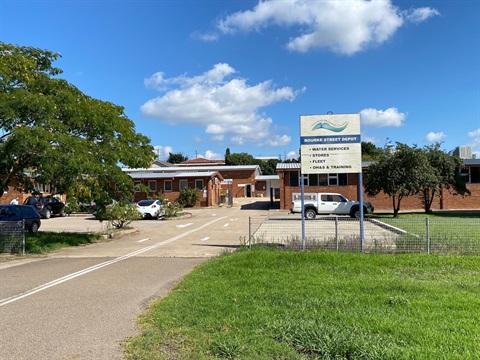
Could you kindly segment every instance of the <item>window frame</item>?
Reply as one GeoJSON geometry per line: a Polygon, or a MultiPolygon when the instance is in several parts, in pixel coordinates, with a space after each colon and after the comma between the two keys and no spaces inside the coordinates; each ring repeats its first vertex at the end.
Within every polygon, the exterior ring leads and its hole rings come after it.
{"type": "Polygon", "coordinates": [[[202,179],[195,179],[195,189],[201,191],[199,190],[203,190],[204,188],[204,180],[202,179]],[[197,185],[197,182],[201,182],[201,187],[200,189],[197,185]]]}
{"type": "Polygon", "coordinates": [[[188,188],[188,180],[186,179],[183,179],[179,180],[179,191],[181,191],[185,188],[188,188]],[[181,185],[184,184],[185,184],[185,186],[181,185]]]}
{"type": "Polygon", "coordinates": [[[155,180],[148,180],[148,184],[149,192],[156,192],[157,190],[157,181],[155,180]],[[154,186],[154,188],[152,188],[151,184],[155,185],[154,186]]]}
{"type": "Polygon", "coordinates": [[[171,180],[164,180],[164,192],[172,192],[173,190],[173,181],[171,180]],[[167,184],[170,184],[169,189],[167,188],[167,184]]]}

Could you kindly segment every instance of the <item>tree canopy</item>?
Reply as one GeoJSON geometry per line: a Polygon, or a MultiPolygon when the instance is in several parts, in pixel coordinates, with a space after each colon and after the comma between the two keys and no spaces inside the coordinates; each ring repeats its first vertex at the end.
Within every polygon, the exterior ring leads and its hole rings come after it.
{"type": "Polygon", "coordinates": [[[376,147],[372,142],[365,142],[361,141],[361,147],[362,161],[372,161],[378,159],[381,155],[384,149],[376,147]]]}
{"type": "Polygon", "coordinates": [[[264,160],[256,159],[251,155],[245,152],[239,153],[230,153],[230,149],[227,148],[225,156],[225,165],[259,165],[263,175],[272,175],[277,174],[276,169],[276,165],[281,161],[277,159],[269,159],[265,161],[264,160]]]}
{"type": "Polygon", "coordinates": [[[410,147],[406,144],[398,143],[394,152],[383,151],[376,162],[370,165],[366,174],[365,192],[370,196],[375,196],[382,192],[391,197],[394,217],[398,216],[402,199],[408,196],[419,196],[426,212],[430,212],[432,203],[435,196],[441,196],[442,189],[451,190],[458,194],[464,195],[470,193],[458,173],[462,165],[461,159],[449,155],[442,151],[439,144],[422,148],[416,146],[410,147]]]}
{"type": "Polygon", "coordinates": [[[37,184],[50,185],[53,193],[69,194],[85,201],[94,200],[99,203],[107,202],[117,194],[126,194],[132,190],[132,180],[121,169],[121,165],[132,167],[147,167],[154,160],[154,153],[148,137],[136,132],[134,123],[125,115],[123,107],[87,96],[68,81],[55,77],[63,72],[52,65],[60,55],[51,51],[0,42],[0,185],[1,189],[0,196],[13,183],[19,191],[30,192],[34,190],[33,179],[37,184]],[[115,189],[111,185],[115,183],[115,189]]]}
{"type": "Polygon", "coordinates": [[[178,164],[184,161],[186,161],[188,160],[188,156],[186,156],[181,153],[171,153],[170,151],[167,161],[168,162],[172,164],[178,164]]]}
{"type": "Polygon", "coordinates": [[[421,175],[422,179],[418,194],[424,207],[426,213],[431,212],[431,206],[436,195],[441,197],[443,190],[451,191],[456,194],[464,195],[470,193],[458,171],[463,167],[462,160],[458,157],[449,155],[440,149],[439,143],[433,145],[424,147],[424,154],[431,169],[427,169],[421,175]]]}

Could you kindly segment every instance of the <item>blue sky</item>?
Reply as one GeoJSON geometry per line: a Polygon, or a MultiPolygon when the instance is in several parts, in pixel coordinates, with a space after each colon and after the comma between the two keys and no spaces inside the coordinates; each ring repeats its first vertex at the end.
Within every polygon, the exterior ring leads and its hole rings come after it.
{"type": "Polygon", "coordinates": [[[297,157],[299,147],[300,115],[361,113],[362,139],[382,147],[389,141],[422,146],[439,141],[447,152],[457,146],[471,146],[480,159],[480,4],[479,0],[421,1],[306,0],[240,1],[223,0],[117,1],[102,0],[82,1],[53,0],[47,1],[0,0],[0,41],[47,49],[63,55],[55,65],[65,71],[61,76],[90,96],[123,106],[127,116],[135,122],[137,131],[148,136],[161,159],[168,157],[168,152],[182,153],[192,159],[197,156],[215,159],[223,158],[227,147],[232,152],[246,152],[255,156],[297,157]]]}

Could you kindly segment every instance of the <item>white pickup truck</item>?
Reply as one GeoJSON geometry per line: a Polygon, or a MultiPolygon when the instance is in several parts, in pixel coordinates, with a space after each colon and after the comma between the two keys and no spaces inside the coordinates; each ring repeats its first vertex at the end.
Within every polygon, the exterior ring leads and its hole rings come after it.
{"type": "MultiPolygon", "coordinates": [[[[348,215],[354,218],[360,218],[360,209],[358,201],[350,201],[342,195],[337,193],[305,193],[304,197],[305,219],[312,220],[310,219],[315,219],[316,215],[323,214],[348,215]]],[[[302,213],[301,202],[301,193],[294,193],[292,196],[292,200],[291,213],[302,213]]],[[[363,203],[364,214],[374,213],[374,208],[371,203],[367,203],[363,203]]]]}

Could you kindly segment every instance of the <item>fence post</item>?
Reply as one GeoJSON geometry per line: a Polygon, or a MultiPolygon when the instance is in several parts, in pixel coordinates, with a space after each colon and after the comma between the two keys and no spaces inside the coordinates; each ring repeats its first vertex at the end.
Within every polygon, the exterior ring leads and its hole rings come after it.
{"type": "Polygon", "coordinates": [[[248,235],[248,240],[250,250],[251,248],[251,217],[249,217],[248,235]]]}
{"type": "Polygon", "coordinates": [[[430,243],[429,226],[429,219],[427,216],[426,221],[426,238],[427,254],[430,254],[430,243]]]}
{"type": "Polygon", "coordinates": [[[22,219],[22,255],[25,255],[25,219],[22,219]]]}
{"type": "Polygon", "coordinates": [[[335,231],[336,247],[337,252],[339,249],[338,231],[338,216],[335,216],[335,231]]]}

